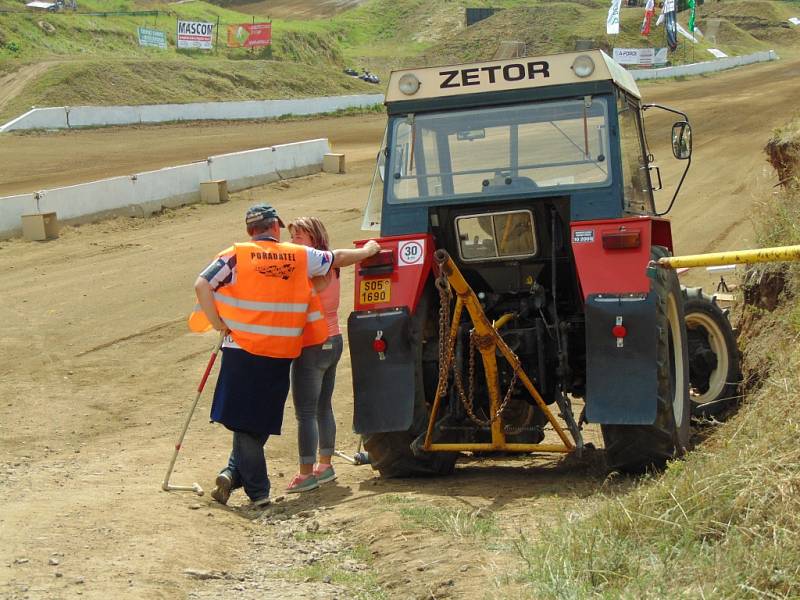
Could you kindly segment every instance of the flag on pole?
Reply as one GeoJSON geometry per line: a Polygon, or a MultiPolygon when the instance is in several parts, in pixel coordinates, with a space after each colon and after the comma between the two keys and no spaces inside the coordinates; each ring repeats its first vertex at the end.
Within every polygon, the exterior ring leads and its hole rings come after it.
{"type": "Polygon", "coordinates": [[[647,0],[645,8],[645,13],[640,32],[644,36],[649,36],[653,14],[654,14],[655,0],[647,0]]]}
{"type": "Polygon", "coordinates": [[[688,25],[688,30],[690,34],[693,34],[695,30],[696,5],[696,0],[688,0],[688,5],[690,9],[690,15],[688,25]]]}
{"type": "Polygon", "coordinates": [[[657,19],[656,23],[656,27],[662,25],[665,19],[666,11],[666,4],[662,2],[662,10],[657,19]]]}
{"type": "Polygon", "coordinates": [[[677,20],[675,8],[675,0],[665,0],[664,3],[665,27],[667,36],[667,44],[671,51],[675,51],[678,45],[677,34],[677,20]]]}
{"type": "Polygon", "coordinates": [[[609,10],[607,20],[607,35],[615,35],[619,34],[621,0],[611,0],[611,4],[609,10]]]}

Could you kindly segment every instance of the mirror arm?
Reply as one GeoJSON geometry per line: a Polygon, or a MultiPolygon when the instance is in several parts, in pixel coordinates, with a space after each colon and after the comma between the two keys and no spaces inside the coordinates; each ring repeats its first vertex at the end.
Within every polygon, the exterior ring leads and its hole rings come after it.
{"type": "Polygon", "coordinates": [[[672,113],[677,114],[682,116],[684,121],[689,122],[689,118],[684,112],[661,105],[652,103],[642,105],[642,110],[645,111],[650,108],[658,108],[672,113]]]}
{"type": "Polygon", "coordinates": [[[656,213],[656,216],[660,217],[668,214],[673,206],[679,192],[687,174],[691,164],[691,154],[687,160],[686,168],[683,173],[678,185],[670,202],[666,210],[665,211],[656,213]]]}

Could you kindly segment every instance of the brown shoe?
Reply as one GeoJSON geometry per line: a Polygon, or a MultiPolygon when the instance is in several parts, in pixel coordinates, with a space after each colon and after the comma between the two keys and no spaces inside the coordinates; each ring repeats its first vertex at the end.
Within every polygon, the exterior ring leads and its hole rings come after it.
{"type": "Polygon", "coordinates": [[[215,481],[216,487],[212,490],[211,495],[212,498],[221,504],[226,505],[230,497],[233,483],[231,478],[227,473],[223,472],[218,475],[215,481]]]}

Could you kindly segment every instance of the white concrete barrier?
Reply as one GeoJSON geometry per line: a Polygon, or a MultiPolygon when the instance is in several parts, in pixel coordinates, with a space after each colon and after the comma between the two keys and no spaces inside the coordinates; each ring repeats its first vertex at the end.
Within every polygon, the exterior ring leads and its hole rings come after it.
{"type": "Polygon", "coordinates": [[[38,205],[40,212],[55,212],[60,221],[76,219],[88,215],[100,214],[133,204],[133,190],[130,177],[116,177],[108,179],[70,186],[40,191],[38,205]]]}
{"type": "Polygon", "coordinates": [[[307,142],[306,146],[300,147],[296,144],[275,145],[274,164],[276,171],[281,178],[291,178],[309,174],[321,170],[324,154],[331,152],[327,139],[320,139],[307,142]]]}
{"type": "Polygon", "coordinates": [[[349,108],[374,106],[383,102],[384,96],[380,94],[367,95],[329,96],[303,99],[224,102],[127,106],[80,106],[34,109],[0,126],[0,133],[28,129],[56,129],[169,122],[174,121],[255,119],[273,118],[288,115],[306,115],[326,113],[349,108]]]}
{"type": "Polygon", "coordinates": [[[745,65],[776,60],[780,57],[774,51],[760,52],[745,56],[731,57],[698,63],[653,69],[629,70],[636,80],[654,79],[684,76],[690,76],[725,70],[745,65]]]}
{"type": "Polygon", "coordinates": [[[143,217],[159,211],[164,207],[175,207],[200,201],[200,183],[216,179],[227,179],[229,190],[236,191],[277,180],[321,171],[324,154],[331,152],[327,138],[307,141],[209,157],[204,161],[75,185],[44,190],[35,193],[0,198],[0,238],[10,237],[21,232],[21,215],[54,211],[59,221],[81,222],[107,214],[120,214],[143,217]]]}
{"type": "Polygon", "coordinates": [[[136,107],[120,106],[102,107],[102,115],[99,115],[95,107],[82,106],[70,107],[65,107],[67,115],[67,126],[70,128],[77,128],[101,125],[109,126],[116,125],[138,124],[140,121],[140,114],[136,107]]]}
{"type": "Polygon", "coordinates": [[[55,107],[53,108],[35,108],[12,120],[0,126],[0,133],[7,131],[30,129],[63,129],[68,127],[66,111],[65,107],[55,107]]]}
{"type": "Polygon", "coordinates": [[[21,215],[34,214],[38,212],[35,196],[33,193],[0,198],[0,235],[4,232],[21,232],[21,215]]]}
{"type": "Polygon", "coordinates": [[[210,170],[210,180],[226,180],[229,193],[275,181],[280,178],[275,167],[274,155],[275,148],[263,148],[224,155],[209,157],[208,162],[210,170]]]}

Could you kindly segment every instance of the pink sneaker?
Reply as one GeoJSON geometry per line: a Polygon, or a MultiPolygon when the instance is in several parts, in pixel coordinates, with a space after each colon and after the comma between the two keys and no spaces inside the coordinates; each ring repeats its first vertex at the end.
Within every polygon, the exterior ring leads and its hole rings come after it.
{"type": "Polygon", "coordinates": [[[312,490],[319,487],[319,482],[313,473],[305,475],[297,473],[286,488],[287,493],[299,493],[312,490]]]}
{"type": "Polygon", "coordinates": [[[335,480],[336,476],[335,472],[331,464],[320,464],[322,463],[314,465],[313,474],[316,478],[319,484],[327,483],[335,480]]]}

